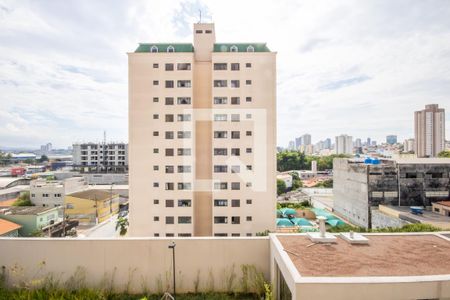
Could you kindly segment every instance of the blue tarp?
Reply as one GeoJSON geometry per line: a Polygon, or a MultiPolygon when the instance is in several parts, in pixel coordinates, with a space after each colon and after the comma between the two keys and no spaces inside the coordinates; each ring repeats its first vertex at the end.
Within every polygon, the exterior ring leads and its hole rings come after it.
{"type": "Polygon", "coordinates": [[[292,215],[296,215],[297,213],[295,209],[289,208],[282,208],[281,211],[283,215],[287,217],[287,216],[292,215]]]}
{"type": "Polygon", "coordinates": [[[283,218],[277,218],[277,222],[276,223],[277,227],[290,227],[295,225],[288,219],[284,218],[283,218]]]}
{"type": "Polygon", "coordinates": [[[301,226],[310,226],[312,225],[311,222],[304,218],[294,218],[290,220],[290,221],[296,225],[301,226]]]}

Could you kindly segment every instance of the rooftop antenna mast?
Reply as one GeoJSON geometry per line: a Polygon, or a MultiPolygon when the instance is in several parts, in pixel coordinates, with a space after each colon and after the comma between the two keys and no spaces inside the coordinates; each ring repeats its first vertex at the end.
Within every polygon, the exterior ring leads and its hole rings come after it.
{"type": "Polygon", "coordinates": [[[202,21],[202,13],[200,9],[199,10],[199,23],[203,22],[202,21]]]}

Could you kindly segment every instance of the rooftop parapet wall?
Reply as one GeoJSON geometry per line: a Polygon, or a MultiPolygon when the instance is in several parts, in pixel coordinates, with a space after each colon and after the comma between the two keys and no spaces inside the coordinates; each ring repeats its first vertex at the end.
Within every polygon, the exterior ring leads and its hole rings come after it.
{"type": "Polygon", "coordinates": [[[125,290],[128,285],[131,292],[156,292],[172,291],[172,251],[167,247],[173,240],[176,244],[176,259],[177,293],[195,292],[198,285],[198,291],[230,291],[241,290],[242,266],[251,266],[263,273],[267,281],[269,277],[269,237],[254,238],[186,238],[178,239],[160,238],[82,239],[48,239],[0,238],[0,266],[6,266],[8,285],[16,284],[22,280],[29,282],[34,279],[42,279],[50,273],[63,283],[75,274],[83,273],[88,286],[99,287],[105,282],[113,282],[114,291],[125,290]],[[31,256],[29,249],[34,249],[31,256]]]}

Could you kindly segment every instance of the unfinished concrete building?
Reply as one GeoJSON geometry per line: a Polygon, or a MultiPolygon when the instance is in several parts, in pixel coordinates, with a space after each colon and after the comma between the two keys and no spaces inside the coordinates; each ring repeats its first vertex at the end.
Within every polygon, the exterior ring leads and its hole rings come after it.
{"type": "Polygon", "coordinates": [[[429,159],[365,161],[356,159],[335,159],[333,163],[334,197],[334,210],[356,225],[371,228],[374,208],[381,204],[396,206],[422,206],[430,209],[432,203],[448,199],[450,186],[450,159],[429,159]]]}

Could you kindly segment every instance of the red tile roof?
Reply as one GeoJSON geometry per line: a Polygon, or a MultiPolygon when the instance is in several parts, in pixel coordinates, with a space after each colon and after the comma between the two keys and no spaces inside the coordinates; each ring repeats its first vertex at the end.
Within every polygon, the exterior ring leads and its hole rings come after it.
{"type": "Polygon", "coordinates": [[[8,233],[14,230],[16,230],[22,227],[22,226],[17,224],[10,221],[4,220],[5,219],[0,219],[0,236],[8,233]]]}
{"type": "Polygon", "coordinates": [[[447,201],[440,201],[436,203],[441,205],[450,207],[450,200],[445,200],[447,201]]]}

